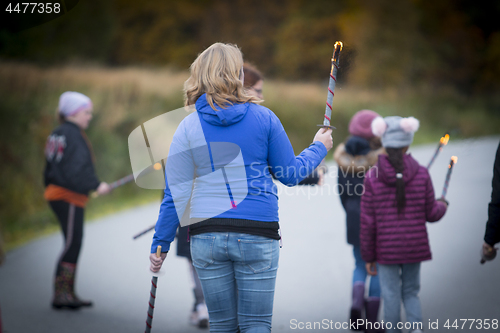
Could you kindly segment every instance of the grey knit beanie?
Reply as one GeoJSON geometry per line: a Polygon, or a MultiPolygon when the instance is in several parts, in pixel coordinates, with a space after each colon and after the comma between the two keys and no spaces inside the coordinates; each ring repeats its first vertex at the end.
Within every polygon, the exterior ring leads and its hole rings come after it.
{"type": "Polygon", "coordinates": [[[410,145],[413,141],[414,133],[419,129],[419,121],[413,117],[404,118],[397,116],[384,117],[386,118],[379,117],[375,118],[372,123],[372,131],[376,136],[381,137],[383,147],[388,148],[402,148],[410,145]]]}

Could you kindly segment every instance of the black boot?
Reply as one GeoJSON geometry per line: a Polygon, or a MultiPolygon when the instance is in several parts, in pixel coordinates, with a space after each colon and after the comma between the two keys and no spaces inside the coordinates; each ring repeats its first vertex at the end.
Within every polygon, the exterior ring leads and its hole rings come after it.
{"type": "MultiPolygon", "coordinates": [[[[351,322],[355,322],[356,323],[358,319],[363,319],[364,300],[365,288],[365,284],[362,282],[355,282],[353,286],[352,297],[352,305],[351,309],[350,318],[351,322]]],[[[360,331],[364,330],[364,325],[355,325],[355,331],[360,331]]]]}
{"type": "Polygon", "coordinates": [[[69,309],[78,309],[82,307],[87,307],[92,306],[92,302],[80,300],[74,293],[74,282],[75,278],[76,264],[62,262],[58,265],[55,280],[55,288],[54,297],[52,303],[52,307],[56,309],[68,308],[69,309]]]}
{"type": "Polygon", "coordinates": [[[385,331],[382,327],[381,323],[377,321],[380,304],[380,298],[376,297],[369,297],[365,305],[365,309],[367,322],[366,333],[385,333],[385,331]]]}

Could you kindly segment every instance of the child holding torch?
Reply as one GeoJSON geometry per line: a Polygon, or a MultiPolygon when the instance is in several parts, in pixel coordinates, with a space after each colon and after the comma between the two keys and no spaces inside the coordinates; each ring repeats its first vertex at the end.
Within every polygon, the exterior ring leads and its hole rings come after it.
{"type": "Polygon", "coordinates": [[[396,325],[401,321],[400,316],[401,300],[404,305],[407,321],[413,323],[410,332],[421,332],[423,320],[420,301],[418,296],[420,288],[420,266],[422,261],[431,260],[431,255],[426,226],[426,221],[433,222],[440,220],[445,214],[448,205],[445,199],[435,199],[433,186],[427,169],[419,164],[407,151],[419,126],[418,119],[412,118],[394,117],[376,117],[372,123],[373,134],[381,137],[383,147],[386,149],[387,155],[380,155],[376,166],[369,171],[364,181],[365,191],[361,200],[361,255],[366,264],[369,275],[379,275],[387,332],[402,332],[396,325]]]}
{"type": "Polygon", "coordinates": [[[84,131],[88,126],[92,116],[93,105],[90,99],[81,93],[69,91],[60,96],[58,111],[59,125],[48,138],[45,149],[46,165],[44,174],[45,190],[44,196],[60,223],[65,241],[63,251],[57,263],[54,285],[55,289],[52,305],[56,309],[65,308],[76,309],[86,306],[91,306],[92,302],[80,300],[75,294],[74,285],[76,267],[82,242],[83,232],[84,208],[88,200],[88,192],[95,190],[100,196],[109,193],[110,188],[107,183],[99,181],[95,173],[93,152],[89,141],[84,131]]]}

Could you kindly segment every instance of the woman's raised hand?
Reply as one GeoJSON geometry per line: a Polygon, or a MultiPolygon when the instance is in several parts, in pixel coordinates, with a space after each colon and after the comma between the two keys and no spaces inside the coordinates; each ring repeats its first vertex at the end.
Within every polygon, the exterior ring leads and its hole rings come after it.
{"type": "Polygon", "coordinates": [[[322,142],[328,151],[333,147],[332,129],[328,128],[320,128],[316,134],[313,140],[313,142],[318,141],[322,142]]]}

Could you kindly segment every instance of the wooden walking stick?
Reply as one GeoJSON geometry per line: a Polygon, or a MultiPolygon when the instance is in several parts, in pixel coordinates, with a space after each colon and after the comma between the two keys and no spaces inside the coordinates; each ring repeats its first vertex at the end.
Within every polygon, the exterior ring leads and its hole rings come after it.
{"type": "MultiPolygon", "coordinates": [[[[158,277],[157,276],[153,276],[151,282],[151,287],[149,303],[147,315],[146,326],[145,333],[149,333],[151,332],[153,316],[155,301],[156,297],[157,281],[158,277]]],[[[161,255],[161,246],[157,246],[156,256],[159,258],[161,255]]]]}

